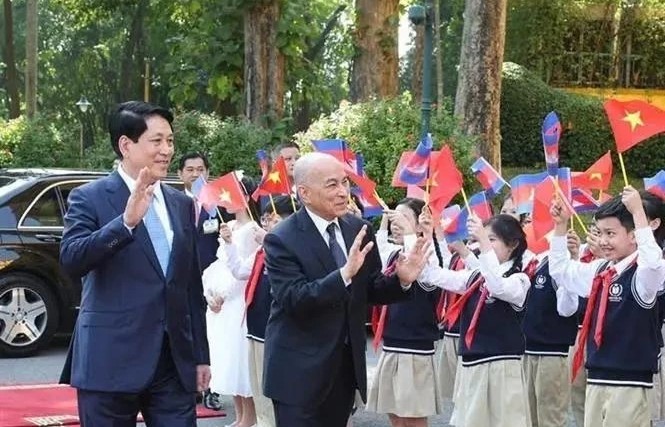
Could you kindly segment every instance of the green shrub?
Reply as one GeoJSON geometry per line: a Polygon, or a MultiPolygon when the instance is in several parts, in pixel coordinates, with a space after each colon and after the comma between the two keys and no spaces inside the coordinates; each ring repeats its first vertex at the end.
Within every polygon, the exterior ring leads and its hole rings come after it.
{"type": "MultiPolygon", "coordinates": [[[[560,164],[578,170],[584,170],[608,150],[612,150],[615,160],[615,174],[620,173],[619,163],[616,157],[616,147],[609,123],[599,98],[569,93],[550,87],[532,73],[520,66],[512,63],[504,63],[501,105],[502,163],[507,166],[545,167],[541,133],[542,121],[548,112],[556,111],[564,128],[560,144],[560,164]]],[[[629,174],[640,177],[653,175],[665,165],[664,137],[656,137],[644,142],[623,155],[629,174]]]]}
{"type": "MultiPolygon", "coordinates": [[[[404,196],[404,190],[390,187],[392,176],[402,152],[416,148],[420,133],[420,109],[414,105],[411,96],[407,93],[394,99],[386,101],[373,101],[361,104],[343,104],[337,111],[314,122],[306,132],[296,135],[296,139],[305,151],[312,151],[311,140],[338,138],[345,139],[349,144],[351,149],[364,155],[366,173],[377,182],[379,194],[389,203],[395,202],[404,196]]],[[[469,182],[470,175],[469,166],[472,161],[473,140],[459,134],[448,105],[442,105],[442,111],[433,110],[430,129],[435,143],[435,149],[439,149],[446,140],[451,146],[458,166],[466,175],[469,188],[476,185],[469,182]]]]}
{"type": "Polygon", "coordinates": [[[0,167],[79,167],[79,150],[80,132],[78,126],[72,127],[57,122],[54,118],[41,115],[29,120],[24,116],[0,124],[0,167]]]}
{"type": "Polygon", "coordinates": [[[256,151],[260,149],[270,149],[273,144],[273,133],[269,130],[257,126],[241,118],[226,118],[222,120],[218,116],[191,111],[177,115],[174,123],[176,152],[172,166],[173,172],[176,172],[179,157],[188,152],[199,151],[207,154],[211,163],[211,176],[218,176],[232,170],[242,169],[250,176],[257,176],[259,172],[258,164],[256,158],[256,151]]]}

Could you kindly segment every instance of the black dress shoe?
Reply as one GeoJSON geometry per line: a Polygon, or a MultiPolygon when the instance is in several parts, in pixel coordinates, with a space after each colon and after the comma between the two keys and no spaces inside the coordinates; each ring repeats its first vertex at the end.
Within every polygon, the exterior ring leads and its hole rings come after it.
{"type": "Polygon", "coordinates": [[[220,394],[207,390],[204,395],[203,404],[206,408],[217,411],[221,410],[223,406],[220,399],[220,394]]]}

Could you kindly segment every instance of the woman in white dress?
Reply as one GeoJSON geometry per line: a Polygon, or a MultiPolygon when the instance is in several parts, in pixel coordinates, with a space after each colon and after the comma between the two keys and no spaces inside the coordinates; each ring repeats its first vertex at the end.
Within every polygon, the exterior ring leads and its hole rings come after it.
{"type": "MultiPolygon", "coordinates": [[[[247,281],[235,279],[227,265],[226,244],[233,243],[240,257],[252,257],[258,246],[254,236],[259,226],[250,216],[246,208],[235,212],[229,209],[229,213],[235,214],[236,219],[220,226],[220,246],[217,253],[218,259],[203,272],[204,291],[210,307],[207,314],[211,367],[211,378],[210,387],[212,391],[220,394],[233,396],[236,418],[231,427],[253,427],[257,421],[252,396],[249,372],[249,365],[246,323],[244,322],[245,306],[244,294],[247,281]]],[[[242,182],[247,194],[251,194],[254,186],[249,179],[243,177],[242,182]]],[[[253,211],[252,215],[256,220],[255,205],[249,200],[250,207],[253,211]]]]}

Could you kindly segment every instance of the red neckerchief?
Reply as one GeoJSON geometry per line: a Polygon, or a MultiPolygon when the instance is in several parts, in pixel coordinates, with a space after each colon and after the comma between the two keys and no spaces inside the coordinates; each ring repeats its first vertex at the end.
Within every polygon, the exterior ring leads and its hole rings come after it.
{"type": "MultiPolygon", "coordinates": [[[[374,335],[373,344],[374,349],[376,352],[381,342],[386,323],[388,306],[384,305],[382,306],[374,306],[372,309],[372,314],[371,318],[374,335]]],[[[394,273],[399,256],[400,250],[397,250],[390,255],[386,267],[383,272],[384,275],[388,276],[394,273]]]]}
{"type": "Polygon", "coordinates": [[[264,270],[265,260],[265,253],[262,246],[256,253],[253,266],[251,270],[247,285],[245,291],[246,309],[250,307],[254,299],[257,288],[264,270]]]}

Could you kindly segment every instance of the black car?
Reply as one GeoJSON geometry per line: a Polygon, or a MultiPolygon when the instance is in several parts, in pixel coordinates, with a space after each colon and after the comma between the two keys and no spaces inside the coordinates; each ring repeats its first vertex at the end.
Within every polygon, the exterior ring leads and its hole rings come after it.
{"type": "MultiPolygon", "coordinates": [[[[64,226],[63,218],[66,211],[69,192],[74,188],[108,174],[103,172],[49,169],[0,169],[0,355],[10,357],[32,356],[45,346],[56,332],[71,333],[75,322],[81,295],[81,279],[67,276],[59,265],[59,248],[64,226]]],[[[167,179],[167,183],[182,189],[182,184],[173,179],[167,179]]]]}

